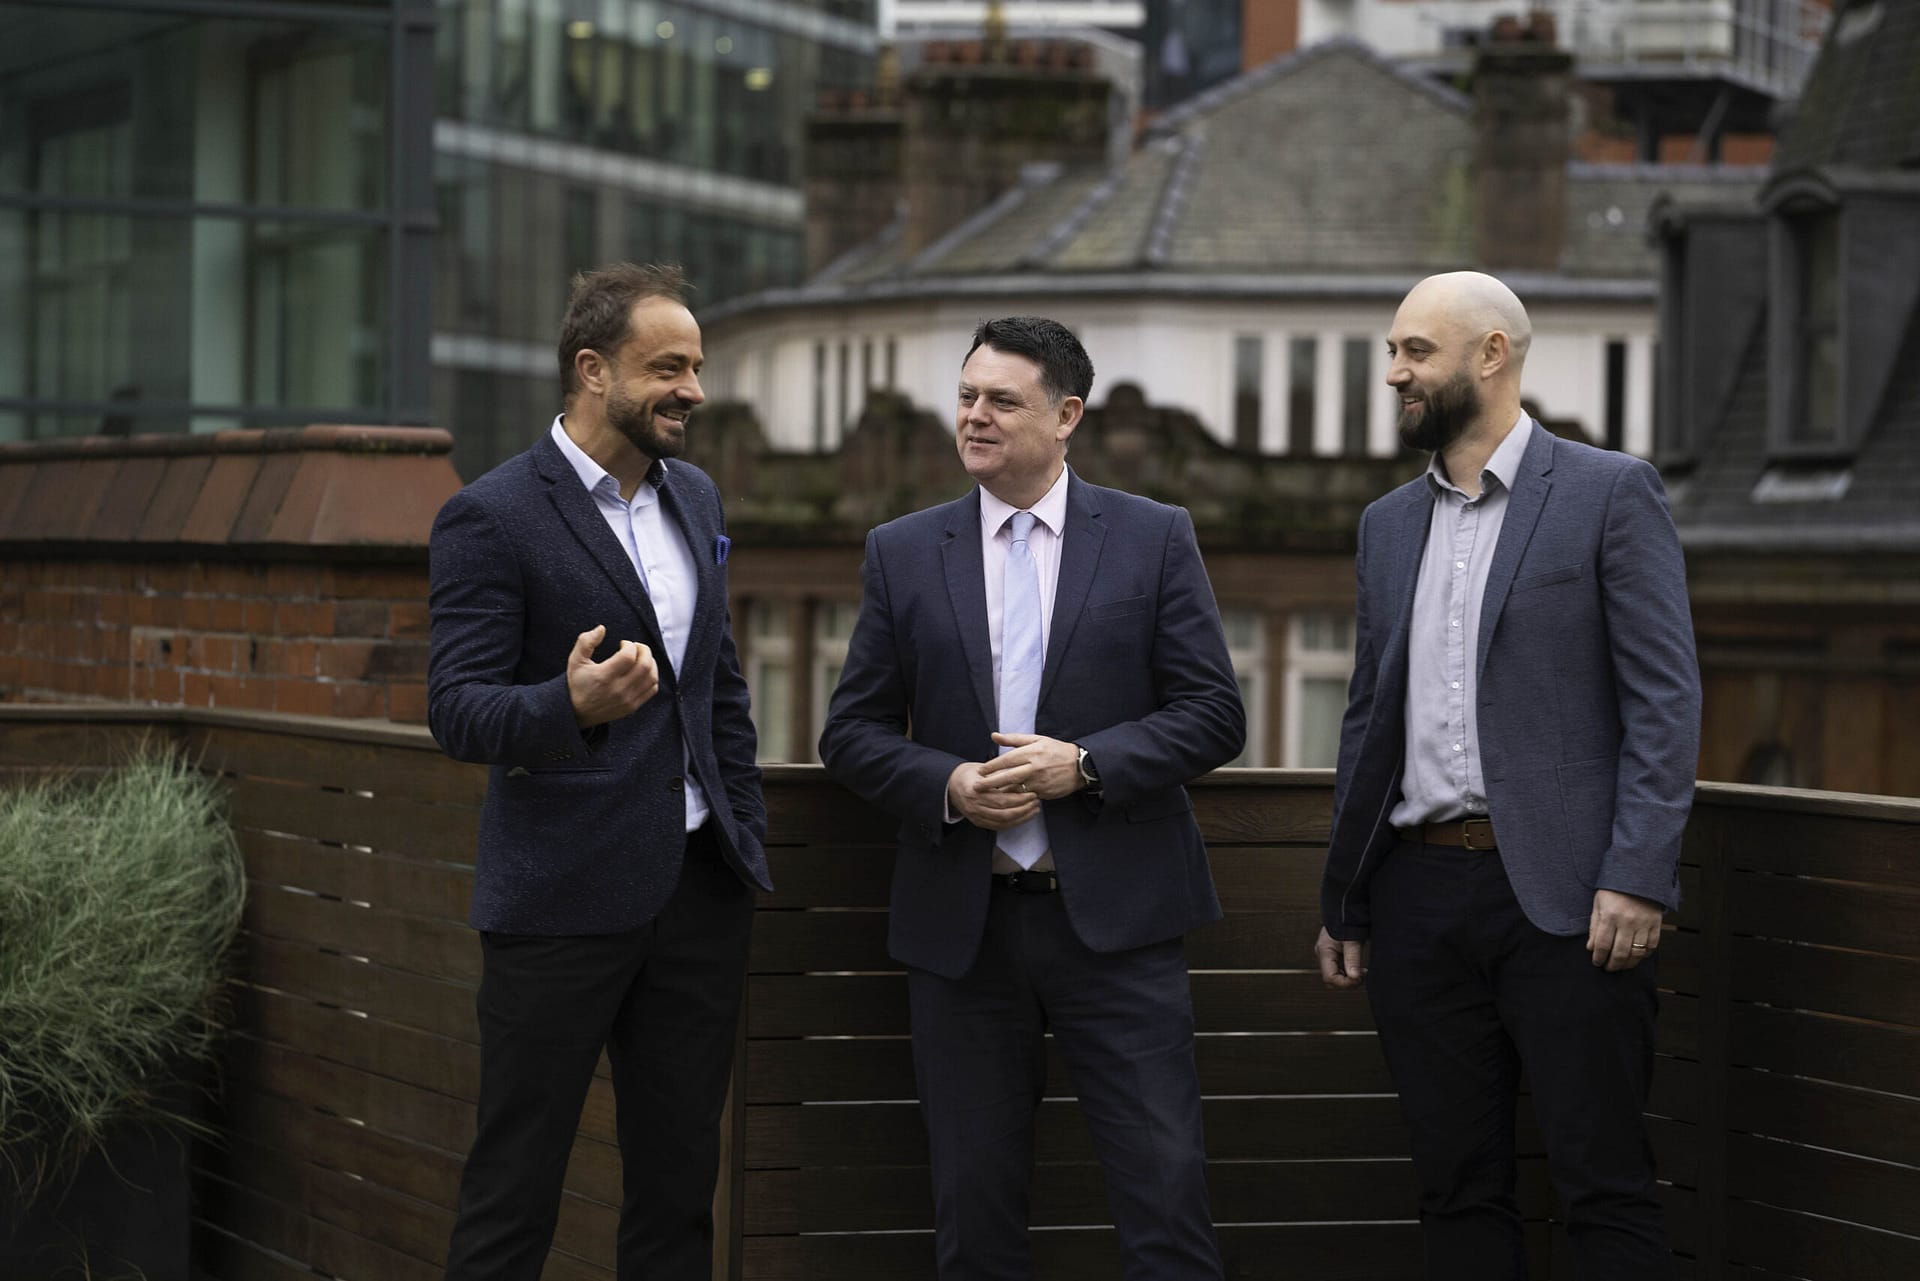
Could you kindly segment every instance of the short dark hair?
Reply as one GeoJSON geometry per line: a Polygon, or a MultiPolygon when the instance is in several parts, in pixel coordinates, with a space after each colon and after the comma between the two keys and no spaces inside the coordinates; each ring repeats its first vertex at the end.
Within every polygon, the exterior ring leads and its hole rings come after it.
{"type": "Polygon", "coordinates": [[[1027,357],[1040,367],[1042,386],[1051,401],[1057,403],[1069,395],[1084,400],[1092,388],[1094,370],[1090,357],[1076,336],[1059,322],[1044,317],[1014,316],[983,322],[977,327],[963,364],[982,344],[1000,352],[1027,357]]]}
{"type": "Polygon", "coordinates": [[[570,296],[558,344],[558,356],[564,396],[570,397],[579,389],[574,359],[579,351],[589,349],[610,357],[630,336],[633,305],[648,298],[662,298],[685,305],[689,285],[679,265],[618,262],[575,273],[572,280],[570,296]]]}

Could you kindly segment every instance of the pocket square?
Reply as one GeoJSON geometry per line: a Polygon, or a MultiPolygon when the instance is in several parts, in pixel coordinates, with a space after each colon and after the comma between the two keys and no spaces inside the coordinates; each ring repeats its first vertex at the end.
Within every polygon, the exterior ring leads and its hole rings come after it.
{"type": "Polygon", "coordinates": [[[726,535],[722,534],[715,537],[714,553],[716,565],[724,566],[727,562],[731,546],[731,539],[726,535]]]}

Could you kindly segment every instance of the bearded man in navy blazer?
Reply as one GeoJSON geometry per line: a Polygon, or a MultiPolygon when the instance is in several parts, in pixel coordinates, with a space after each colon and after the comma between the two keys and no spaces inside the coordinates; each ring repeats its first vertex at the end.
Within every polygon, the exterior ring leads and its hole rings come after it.
{"type": "Polygon", "coordinates": [[[938,1272],[943,1281],[1023,1281],[1033,1275],[1027,1231],[1035,1110],[1043,1095],[1049,1030],[1067,1064],[1101,1162],[1128,1279],[1174,1281],[1223,1275],[1208,1205],[1184,933],[1222,914],[1184,783],[1236,757],[1244,741],[1244,712],[1218,613],[1185,511],[1083,482],[1064,464],[1094,373],[1074,334],[1049,319],[1016,316],[980,325],[961,371],[955,429],[961,462],[979,486],[964,498],[877,527],[866,540],[862,605],[819,748],[831,776],[901,820],[891,895],[889,952],[907,967],[914,1056],[932,1163],[938,1272]]]}
{"type": "Polygon", "coordinates": [[[465,487],[438,513],[431,539],[429,726],[450,756],[489,765],[470,920],[481,936],[483,968],[477,1001],[482,1052],[477,1131],[462,1177],[446,1275],[456,1281],[538,1278],[548,1257],[569,1153],[602,1047],[611,1064],[624,1183],[616,1247],[621,1281],[709,1281],[719,1118],[728,1084],[756,889],[771,888],[762,847],[765,823],[748,697],[730,634],[723,505],[709,477],[678,459],[700,391],[701,345],[678,268],[618,264],[576,276],[558,350],[566,407],[530,449],[465,487]]]}
{"type": "Polygon", "coordinates": [[[1502,1281],[1527,1275],[1515,1189],[1514,1110],[1521,1071],[1529,1082],[1579,1277],[1641,1281],[1671,1272],[1643,1113],[1654,1054],[1655,963],[1664,912],[1678,905],[1677,858],[1695,784],[1701,697],[1681,550],[1656,471],[1642,460],[1557,439],[1521,411],[1519,385],[1532,331],[1522,303],[1497,279],[1467,272],[1430,277],[1407,294],[1387,342],[1404,443],[1434,453],[1426,474],[1368,507],[1359,530],[1356,662],[1342,734],[1317,955],[1323,978],[1336,988],[1365,984],[1410,1132],[1430,1277],[1502,1281]]]}

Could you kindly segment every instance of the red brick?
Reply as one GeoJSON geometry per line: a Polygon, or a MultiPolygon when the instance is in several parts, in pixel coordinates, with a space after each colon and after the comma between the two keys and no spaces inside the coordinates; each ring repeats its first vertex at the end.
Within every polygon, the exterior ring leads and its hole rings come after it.
{"type": "Polygon", "coordinates": [[[429,612],[425,601],[396,601],[391,605],[389,635],[394,638],[424,638],[429,635],[430,627],[429,612]]]}
{"type": "Polygon", "coordinates": [[[274,710],[285,713],[326,716],[333,714],[335,686],[325,685],[306,680],[283,679],[274,681],[274,710]]]}
{"type": "Polygon", "coordinates": [[[310,599],[315,596],[318,576],[314,567],[309,565],[277,564],[268,567],[266,577],[266,588],[269,595],[282,599],[310,599]]]}
{"type": "Polygon", "coordinates": [[[254,635],[268,635],[276,633],[276,605],[273,601],[249,599],[243,602],[243,630],[254,635]]]}
{"type": "Polygon", "coordinates": [[[329,567],[322,576],[323,594],[338,599],[368,598],[391,599],[419,598],[425,596],[425,569],[409,566],[405,567],[329,567]]]}
{"type": "Polygon", "coordinates": [[[257,567],[226,564],[206,564],[201,566],[198,589],[217,596],[246,596],[258,591],[264,584],[265,574],[257,567]]]}
{"type": "Polygon", "coordinates": [[[387,690],[388,718],[397,722],[416,724],[423,723],[427,720],[427,705],[426,686],[421,683],[402,683],[389,686],[387,690]]]}
{"type": "Polygon", "coordinates": [[[298,678],[310,681],[317,675],[317,646],[311,640],[273,640],[263,645],[260,669],[278,675],[298,678]]]}
{"type": "Polygon", "coordinates": [[[163,670],[150,673],[152,678],[149,693],[143,696],[153,701],[167,705],[177,704],[181,701],[183,678],[179,672],[171,670],[163,670]]]}
{"type": "Polygon", "coordinates": [[[123,666],[118,667],[101,665],[93,668],[93,691],[98,697],[121,700],[130,698],[129,679],[128,669],[123,666]]]}
{"type": "Polygon", "coordinates": [[[198,707],[211,706],[213,702],[211,678],[203,673],[189,671],[182,674],[182,691],[181,702],[187,706],[198,707]]]}
{"type": "Polygon", "coordinates": [[[103,624],[124,625],[130,620],[130,598],[124,591],[114,590],[102,593],[99,597],[96,616],[103,624]]]}
{"type": "Polygon", "coordinates": [[[384,710],[381,687],[360,683],[340,683],[330,686],[333,694],[332,715],[360,719],[380,717],[384,710]]]}
{"type": "Polygon", "coordinates": [[[244,631],[244,602],[235,598],[223,597],[214,599],[211,603],[211,618],[213,628],[218,631],[233,633],[244,631]]]}
{"type": "Polygon", "coordinates": [[[213,706],[257,710],[271,709],[274,699],[273,681],[236,676],[212,676],[213,706]]]}
{"type": "Polygon", "coordinates": [[[186,591],[192,573],[189,566],[169,563],[151,563],[144,567],[141,576],[141,583],[150,590],[161,593],[176,594],[186,591]]]}
{"type": "Polygon", "coordinates": [[[151,622],[156,625],[172,628],[178,628],[184,625],[184,602],[180,597],[167,595],[157,595],[151,598],[151,622]]]}
{"type": "Polygon", "coordinates": [[[320,677],[337,680],[357,680],[367,673],[375,648],[371,643],[359,641],[332,641],[317,645],[317,670],[320,677]]]}
{"type": "Polygon", "coordinates": [[[155,620],[157,598],[143,594],[128,596],[128,622],[135,626],[148,626],[153,624],[155,620]]]}
{"type": "Polygon", "coordinates": [[[384,637],[388,634],[390,605],[384,601],[352,600],[334,602],[330,607],[332,615],[331,635],[349,637],[384,637]]]}
{"type": "Polygon", "coordinates": [[[240,670],[239,656],[242,651],[231,636],[208,635],[196,638],[194,649],[198,657],[196,665],[216,673],[232,673],[240,670]]]}
{"type": "Polygon", "coordinates": [[[312,604],[303,603],[279,602],[273,606],[274,618],[271,630],[273,634],[282,637],[311,636],[312,604]]]}
{"type": "Polygon", "coordinates": [[[401,641],[375,645],[365,672],[367,678],[385,683],[424,680],[427,673],[428,647],[424,641],[401,641]]]}
{"type": "Polygon", "coordinates": [[[130,662],[133,650],[130,633],[126,629],[116,627],[100,629],[98,642],[100,658],[104,661],[124,665],[130,662]]]}
{"type": "Polygon", "coordinates": [[[181,603],[180,625],[196,630],[205,631],[213,630],[212,602],[209,598],[197,596],[187,596],[181,603]]]}

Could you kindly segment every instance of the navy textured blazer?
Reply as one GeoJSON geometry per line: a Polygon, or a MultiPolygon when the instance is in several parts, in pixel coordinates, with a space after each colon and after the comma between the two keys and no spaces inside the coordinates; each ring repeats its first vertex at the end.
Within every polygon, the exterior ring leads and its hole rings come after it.
{"type": "MultiPolygon", "coordinates": [[[[1102,797],[1077,793],[1043,805],[1068,917],[1080,939],[1095,951],[1117,952],[1178,936],[1222,914],[1184,783],[1236,757],[1244,742],[1244,712],[1215,603],[1186,511],[1090,484],[1070,474],[1056,596],[1036,715],[1036,732],[1088,748],[1101,776],[1102,797]]],[[[944,820],[947,779],[958,763],[991,759],[997,718],[976,489],[960,500],[897,519],[870,532],[866,545],[862,606],[819,746],[832,777],[901,820],[891,894],[889,952],[903,963],[952,978],[971,969],[987,916],[993,832],[944,820]]]]}
{"type": "Polygon", "coordinates": [[[470,921],[479,930],[556,936],[619,932],[640,927],[657,915],[677,884],[685,850],[685,742],[729,864],[747,883],[771,889],[763,849],[765,822],[748,696],[730,633],[722,503],[712,480],[692,465],[670,461],[660,495],[664,514],[683,531],[699,577],[696,607],[682,667],[674,670],[640,578],[565,456],[544,432],[531,449],[474,481],[447,502],[436,518],[430,544],[429,724],[438,743],[456,759],[489,764],[470,921]],[[625,638],[650,645],[660,669],[660,690],[632,715],[583,733],[575,721],[564,677],[576,636],[603,622],[609,630],[594,657],[605,660],[625,638]]]}
{"type": "MultiPolygon", "coordinates": [[[[1490,817],[1508,878],[1529,921],[1548,933],[1571,936],[1587,931],[1595,889],[1604,888],[1678,906],[1677,861],[1697,770],[1701,694],[1681,550],[1656,470],[1631,456],[1558,439],[1528,419],[1530,437],[1514,483],[1484,594],[1476,658],[1477,726],[1490,817]]],[[[1333,830],[1322,890],[1323,924],[1335,939],[1364,939],[1370,928],[1368,881],[1396,840],[1387,817],[1400,798],[1410,623],[1417,575],[1427,542],[1434,497],[1424,474],[1369,506],[1360,526],[1355,670],[1341,737],[1333,830]]]]}

